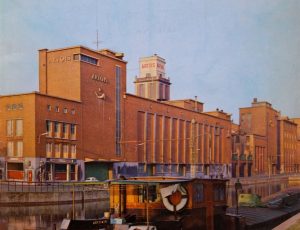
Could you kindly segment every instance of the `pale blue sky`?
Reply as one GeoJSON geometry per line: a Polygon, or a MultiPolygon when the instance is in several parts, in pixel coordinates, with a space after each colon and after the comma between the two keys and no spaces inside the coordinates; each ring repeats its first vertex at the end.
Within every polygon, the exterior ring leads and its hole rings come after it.
{"type": "Polygon", "coordinates": [[[38,69],[37,50],[43,48],[53,49],[76,45],[82,45],[95,49],[96,31],[98,26],[101,41],[100,48],[106,48],[125,53],[125,58],[128,62],[127,81],[128,92],[133,93],[134,76],[138,74],[138,58],[156,53],[167,60],[167,74],[171,79],[171,99],[192,98],[197,95],[200,101],[205,102],[205,110],[213,110],[219,108],[234,114],[233,118],[237,121],[238,108],[250,106],[253,97],[268,101],[285,115],[292,117],[300,117],[300,1],[296,0],[238,0],[234,1],[226,0],[192,0],[188,1],[174,0],[155,0],[151,1],[135,0],[87,0],[83,1],[73,0],[0,0],[0,95],[38,90],[38,69]]]}

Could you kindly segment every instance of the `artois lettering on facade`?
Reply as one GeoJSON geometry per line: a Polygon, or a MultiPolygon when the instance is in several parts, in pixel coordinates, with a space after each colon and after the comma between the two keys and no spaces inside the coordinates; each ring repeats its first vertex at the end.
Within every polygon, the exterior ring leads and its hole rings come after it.
{"type": "Polygon", "coordinates": [[[54,63],[59,63],[70,62],[72,60],[71,57],[72,56],[61,56],[57,57],[49,58],[49,64],[54,63]]]}
{"type": "Polygon", "coordinates": [[[22,110],[24,108],[22,103],[18,103],[20,104],[8,104],[7,103],[6,108],[8,111],[13,110],[22,110]]]}
{"type": "Polygon", "coordinates": [[[107,79],[105,77],[95,74],[93,74],[91,78],[93,79],[91,80],[93,80],[101,82],[108,84],[109,83],[107,79]]]}

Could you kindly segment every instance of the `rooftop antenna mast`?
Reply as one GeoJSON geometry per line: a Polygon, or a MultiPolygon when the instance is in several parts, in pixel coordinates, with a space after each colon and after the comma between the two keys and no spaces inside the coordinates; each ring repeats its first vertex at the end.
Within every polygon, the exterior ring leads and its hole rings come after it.
{"type": "Polygon", "coordinates": [[[99,48],[99,44],[102,42],[100,41],[99,40],[98,25],[98,1],[96,0],[96,42],[94,42],[96,45],[97,51],[99,48]]]}

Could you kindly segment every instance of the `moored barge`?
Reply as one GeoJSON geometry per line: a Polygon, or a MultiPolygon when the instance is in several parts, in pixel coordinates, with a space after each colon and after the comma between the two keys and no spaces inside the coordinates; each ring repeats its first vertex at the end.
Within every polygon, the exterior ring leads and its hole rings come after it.
{"type": "Polygon", "coordinates": [[[185,230],[200,229],[206,230],[221,229],[224,223],[224,219],[227,205],[226,192],[226,186],[227,180],[223,179],[179,178],[167,177],[136,177],[132,178],[119,180],[114,180],[110,182],[110,207],[112,215],[120,217],[128,215],[136,215],[136,222],[142,222],[154,224],[159,229],[181,229],[185,230]]]}

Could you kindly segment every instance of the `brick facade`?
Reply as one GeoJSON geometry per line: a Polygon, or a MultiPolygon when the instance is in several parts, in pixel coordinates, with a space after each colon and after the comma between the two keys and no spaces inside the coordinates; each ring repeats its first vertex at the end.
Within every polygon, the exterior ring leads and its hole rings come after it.
{"type": "Polygon", "coordinates": [[[265,102],[261,102],[254,99],[251,106],[252,107],[240,108],[240,125],[239,127],[233,136],[233,144],[234,148],[232,157],[233,175],[235,177],[241,177],[255,175],[273,175],[281,173],[293,173],[299,171],[299,158],[297,154],[297,132],[297,124],[292,120],[286,117],[282,117],[280,113],[272,107],[271,103],[265,102]],[[247,173],[244,167],[247,165],[253,169],[247,173]]]}
{"type": "MultiPolygon", "coordinates": [[[[150,76],[143,69],[135,84],[145,84],[155,87],[154,94],[132,95],[126,92],[126,63],[123,59],[123,54],[114,52],[108,49],[97,51],[80,46],[66,48],[53,50],[43,49],[39,51],[39,92],[16,95],[0,96],[0,178],[9,180],[32,181],[82,181],[88,176],[95,176],[99,179],[113,178],[121,174],[126,176],[161,175],[215,177],[246,176],[278,173],[280,160],[283,153],[279,146],[279,136],[289,132],[285,124],[292,121],[280,121],[280,114],[269,103],[254,101],[251,107],[240,109],[240,126],[232,124],[230,115],[220,110],[204,112],[204,104],[196,99],[169,100],[171,83],[165,75],[165,60],[157,56],[142,59],[140,65],[156,62],[150,76]],[[279,126],[283,128],[283,134],[279,133],[279,126]],[[164,86],[160,92],[160,84],[164,86]]],[[[291,172],[300,166],[291,166],[292,162],[300,157],[293,152],[291,160],[284,167],[284,172],[291,172]]],[[[295,136],[297,127],[293,125],[292,137],[287,141],[296,141],[295,136]]],[[[282,145],[292,145],[286,142],[282,145]]]]}

